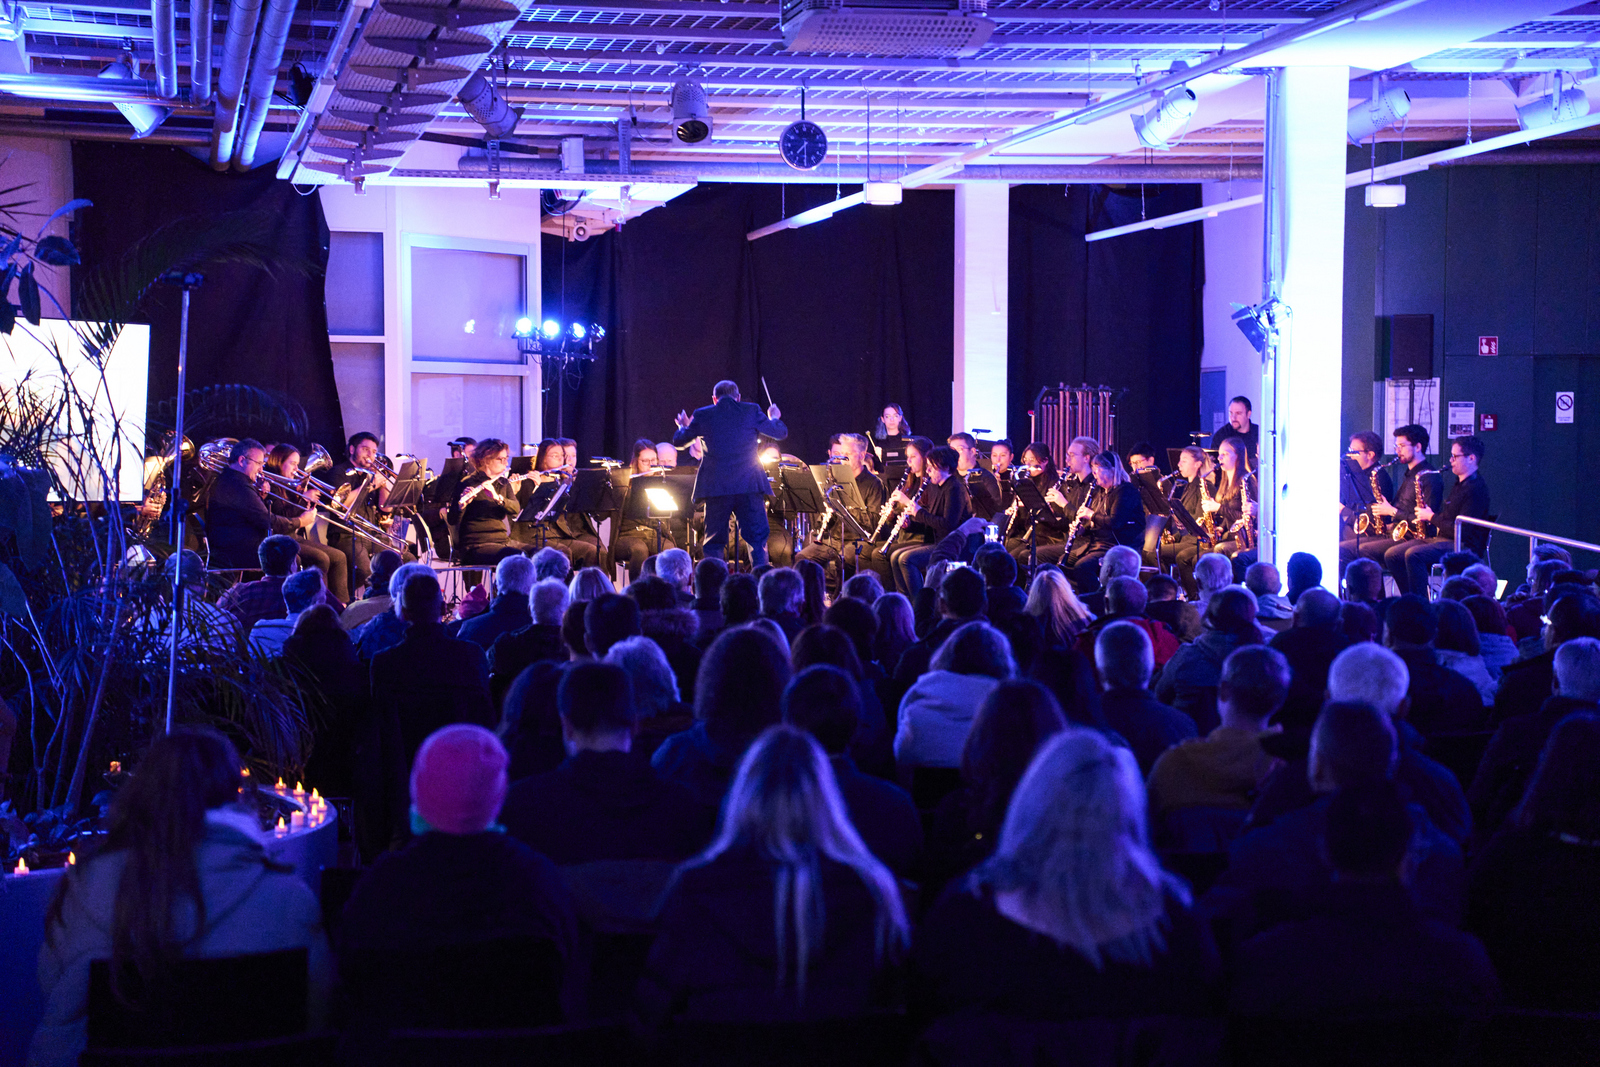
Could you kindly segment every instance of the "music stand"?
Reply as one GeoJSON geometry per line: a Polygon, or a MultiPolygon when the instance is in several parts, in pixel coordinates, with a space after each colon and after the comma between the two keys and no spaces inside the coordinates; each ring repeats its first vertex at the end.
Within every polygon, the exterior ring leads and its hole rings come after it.
{"type": "Polygon", "coordinates": [[[775,512],[786,518],[804,514],[814,514],[822,512],[825,508],[823,492],[809,466],[794,467],[780,464],[775,481],[775,512]]]}
{"type": "Polygon", "coordinates": [[[1212,539],[1196,521],[1186,507],[1178,506],[1171,509],[1172,516],[1176,518],[1181,526],[1191,535],[1206,543],[1212,543],[1212,539]]]}
{"type": "Polygon", "coordinates": [[[396,509],[413,507],[421,501],[421,491],[420,464],[414,460],[409,460],[401,465],[396,474],[396,481],[389,491],[389,497],[385,506],[396,509]]]}
{"type": "Polygon", "coordinates": [[[1029,528],[1029,577],[1037,570],[1037,531],[1040,518],[1051,513],[1051,507],[1031,478],[1022,478],[1014,483],[1013,491],[1031,520],[1029,528]]]}
{"type": "Polygon", "coordinates": [[[855,517],[856,512],[865,513],[867,509],[857,484],[853,479],[840,480],[835,476],[836,464],[815,464],[810,467],[813,478],[822,486],[823,502],[826,508],[840,523],[841,544],[847,530],[852,535],[852,539],[865,541],[870,534],[855,517]]]}
{"type": "Polygon", "coordinates": [[[660,553],[663,536],[662,522],[676,515],[686,514],[690,498],[683,490],[684,479],[664,475],[639,475],[629,478],[624,510],[625,517],[653,526],[656,533],[656,552],[660,553]]]}
{"type": "Polygon", "coordinates": [[[507,473],[512,475],[529,473],[533,471],[534,457],[530,456],[517,456],[509,458],[507,473]]]}
{"type": "Polygon", "coordinates": [[[566,507],[561,507],[569,492],[570,484],[565,478],[542,483],[534,487],[514,521],[538,524],[544,524],[554,513],[567,511],[566,507]]]}

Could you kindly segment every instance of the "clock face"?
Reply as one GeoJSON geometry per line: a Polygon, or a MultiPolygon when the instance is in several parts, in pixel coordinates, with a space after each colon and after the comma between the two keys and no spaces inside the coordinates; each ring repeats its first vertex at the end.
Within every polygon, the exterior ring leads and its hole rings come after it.
{"type": "Polygon", "coordinates": [[[822,162],[827,152],[827,139],[823,130],[815,124],[806,120],[801,120],[793,123],[784,130],[780,138],[780,152],[784,161],[797,170],[812,170],[822,162]]]}

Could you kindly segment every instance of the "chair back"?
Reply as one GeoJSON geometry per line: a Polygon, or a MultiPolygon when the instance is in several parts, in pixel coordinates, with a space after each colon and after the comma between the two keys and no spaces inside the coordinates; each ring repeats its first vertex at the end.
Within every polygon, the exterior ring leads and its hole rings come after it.
{"type": "Polygon", "coordinates": [[[415,950],[366,950],[347,954],[340,961],[340,977],[350,998],[352,1024],[364,1032],[406,1028],[470,1029],[555,1025],[563,1022],[560,995],[565,962],[556,943],[543,938],[517,937],[415,950]]]}
{"type": "Polygon", "coordinates": [[[1034,1020],[996,1014],[951,1016],[936,1021],[921,1035],[918,1062],[941,1067],[962,1067],[979,1063],[1002,1067],[1220,1067],[1225,1023],[1221,1018],[1166,1016],[1053,1020],[1034,1020]]]}
{"type": "Polygon", "coordinates": [[[299,948],[237,956],[184,959],[177,964],[165,988],[145,996],[130,965],[121,985],[141,1006],[124,1005],[113,992],[110,960],[94,960],[90,966],[88,1006],[88,1046],[97,1049],[153,1049],[264,1040],[303,1033],[308,1025],[307,949],[299,948]]]}

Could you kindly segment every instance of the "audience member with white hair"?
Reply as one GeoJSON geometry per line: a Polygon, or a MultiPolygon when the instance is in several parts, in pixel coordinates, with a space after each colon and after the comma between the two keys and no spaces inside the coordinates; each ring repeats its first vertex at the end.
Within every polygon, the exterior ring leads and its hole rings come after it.
{"type": "Polygon", "coordinates": [[[487,652],[491,679],[491,690],[498,705],[517,675],[533,663],[546,661],[560,663],[568,659],[560,628],[569,600],[568,587],[558,578],[547,578],[537,582],[528,594],[532,621],[528,626],[499,636],[487,652]]]}
{"type": "Polygon", "coordinates": [[[536,579],[534,561],[526,556],[518,554],[505,557],[497,564],[494,577],[495,594],[487,611],[464,622],[456,634],[460,639],[472,641],[487,651],[501,635],[526,627],[532,623],[528,594],[536,579]]]}

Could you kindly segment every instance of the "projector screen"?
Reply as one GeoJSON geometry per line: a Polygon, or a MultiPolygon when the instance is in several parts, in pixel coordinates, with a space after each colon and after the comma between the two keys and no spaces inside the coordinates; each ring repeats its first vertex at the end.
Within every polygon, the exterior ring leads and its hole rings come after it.
{"type": "Polygon", "coordinates": [[[85,438],[83,421],[74,406],[66,403],[68,379],[90,409],[93,443],[108,476],[117,477],[117,498],[132,503],[142,499],[150,329],[149,325],[126,325],[106,358],[104,379],[87,356],[74,326],[83,329],[87,324],[47,318],[36,327],[19,318],[11,335],[0,335],[0,378],[10,390],[25,384],[30,393],[58,409],[58,434],[72,437],[73,444],[59,444],[50,460],[62,482],[78,500],[104,499],[98,469],[87,457],[73,458],[85,438]]]}

